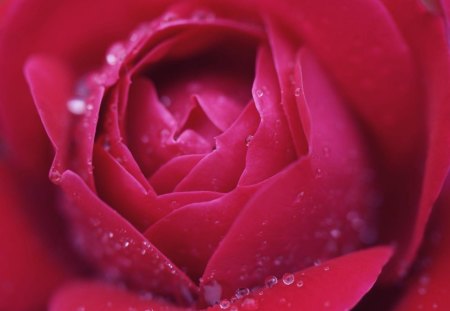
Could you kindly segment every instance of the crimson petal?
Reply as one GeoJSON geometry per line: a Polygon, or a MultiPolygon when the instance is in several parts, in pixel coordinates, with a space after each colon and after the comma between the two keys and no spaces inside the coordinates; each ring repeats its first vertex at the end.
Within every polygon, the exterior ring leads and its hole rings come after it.
{"type": "Polygon", "coordinates": [[[13,311],[28,310],[43,310],[51,293],[67,279],[73,273],[69,267],[65,266],[55,250],[39,233],[34,226],[36,219],[32,219],[24,207],[27,203],[23,198],[23,185],[18,184],[15,177],[2,160],[0,166],[0,290],[0,309],[13,311]],[[22,299],[25,292],[27,299],[22,299]]]}
{"type": "Polygon", "coordinates": [[[75,281],[63,287],[56,293],[51,302],[49,307],[49,311],[62,311],[85,310],[108,310],[115,311],[125,310],[144,311],[148,310],[159,311],[172,311],[193,310],[176,307],[166,302],[155,299],[149,294],[142,293],[138,294],[110,284],[90,281],[75,281]]]}
{"type": "Polygon", "coordinates": [[[122,278],[137,287],[175,298],[182,303],[191,303],[197,291],[197,287],[189,279],[185,274],[176,267],[157,249],[150,244],[135,228],[97,197],[76,174],[67,170],[61,177],[61,186],[70,200],[66,206],[66,212],[71,217],[75,239],[78,248],[83,253],[111,278],[122,278]]]}
{"type": "Polygon", "coordinates": [[[450,310],[450,303],[448,297],[450,293],[450,281],[448,277],[450,274],[450,269],[448,264],[450,259],[450,176],[448,179],[440,198],[433,211],[428,230],[424,240],[423,247],[417,259],[417,266],[411,278],[407,279],[407,285],[404,294],[399,303],[394,309],[395,311],[420,310],[450,310]]]}
{"type": "Polygon", "coordinates": [[[311,264],[315,259],[325,259],[359,247],[363,244],[373,242],[373,215],[379,200],[373,172],[368,159],[368,154],[357,128],[352,125],[352,119],[330,83],[309,51],[302,50],[299,62],[302,80],[298,81],[305,93],[305,98],[299,96],[299,110],[310,114],[302,116],[312,128],[309,134],[310,156],[301,159],[270,179],[261,187],[244,208],[210,260],[203,276],[204,283],[214,280],[222,286],[223,293],[228,296],[239,287],[255,286],[267,275],[280,275],[287,270],[297,270],[311,264]]]}
{"type": "MultiPolygon", "coordinates": [[[[247,310],[271,311],[276,310],[303,310],[307,311],[326,310],[335,311],[350,310],[372,287],[384,266],[391,256],[393,250],[388,247],[378,247],[356,252],[325,262],[319,266],[310,268],[294,274],[287,274],[275,284],[274,280],[269,287],[253,293],[231,304],[232,305],[247,310]]],[[[207,310],[223,310],[219,304],[207,310]]],[[[222,301],[222,306],[227,302],[222,301]]]]}

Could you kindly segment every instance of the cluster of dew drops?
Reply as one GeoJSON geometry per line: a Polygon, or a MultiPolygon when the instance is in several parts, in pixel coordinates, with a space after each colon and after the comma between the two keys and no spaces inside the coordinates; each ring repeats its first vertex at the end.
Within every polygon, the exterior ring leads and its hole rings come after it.
{"type": "MultiPolygon", "coordinates": [[[[241,288],[236,291],[234,296],[230,299],[226,299],[222,300],[218,303],[220,309],[225,310],[233,311],[246,310],[258,310],[259,307],[257,299],[253,298],[249,295],[254,292],[256,295],[260,296],[264,295],[265,290],[269,289],[279,284],[282,286],[294,286],[298,288],[302,288],[305,284],[303,278],[296,279],[295,275],[291,273],[285,273],[280,280],[275,276],[270,276],[266,278],[264,283],[264,287],[253,291],[247,288],[241,288]],[[240,307],[238,307],[236,303],[240,299],[240,307]]],[[[280,298],[280,304],[286,304],[286,306],[291,307],[291,303],[284,298],[280,298]]],[[[322,271],[330,271],[330,266],[324,266],[322,271]]],[[[325,300],[324,307],[330,307],[330,302],[325,300]]],[[[316,261],[314,264],[316,267],[321,265],[321,261],[316,261]]],[[[299,276],[303,276],[306,274],[302,272],[299,276]]]]}

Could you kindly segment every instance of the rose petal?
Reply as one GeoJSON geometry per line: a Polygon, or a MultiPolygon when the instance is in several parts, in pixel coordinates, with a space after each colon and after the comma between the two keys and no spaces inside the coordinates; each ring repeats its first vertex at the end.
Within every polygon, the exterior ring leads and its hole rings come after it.
{"type": "Polygon", "coordinates": [[[151,176],[160,166],[176,156],[182,154],[202,154],[211,150],[211,146],[204,139],[198,136],[190,135],[190,139],[186,143],[174,141],[174,137],[176,130],[176,122],[171,115],[158,100],[156,96],[156,91],[153,85],[149,80],[145,80],[141,78],[133,83],[131,87],[127,113],[127,136],[128,145],[140,167],[146,176],[151,176]]]}
{"type": "Polygon", "coordinates": [[[391,264],[387,269],[386,277],[390,279],[404,275],[415,256],[422,239],[423,235],[433,204],[438,196],[450,165],[450,129],[448,120],[450,119],[450,93],[448,85],[450,78],[450,62],[448,54],[449,50],[446,31],[441,17],[429,14],[423,10],[418,2],[390,1],[382,1],[391,12],[400,30],[411,47],[411,50],[418,62],[425,86],[428,114],[428,127],[426,132],[428,136],[427,156],[424,173],[419,172],[422,190],[416,186],[414,190],[422,195],[412,204],[419,205],[418,209],[408,208],[402,205],[395,209],[386,209],[382,216],[385,239],[395,239],[399,247],[391,264]],[[402,219],[402,225],[399,229],[398,222],[394,219],[402,219]]]}
{"type": "Polygon", "coordinates": [[[150,178],[150,182],[156,191],[160,194],[168,193],[172,192],[177,185],[198,163],[204,156],[204,154],[194,155],[189,155],[179,156],[172,159],[158,169],[150,178]]]}
{"type": "MultiPolygon", "coordinates": [[[[357,252],[328,261],[319,266],[310,268],[294,274],[286,274],[269,288],[265,288],[249,295],[231,304],[232,305],[247,310],[329,310],[339,311],[344,310],[349,310],[368,292],[375,282],[383,267],[392,255],[392,249],[388,247],[379,247],[357,252]]],[[[220,304],[207,310],[221,310],[220,304]]]]}
{"type": "Polygon", "coordinates": [[[140,0],[130,1],[127,5],[127,10],[123,10],[123,5],[106,1],[90,1],[86,2],[70,1],[19,0],[11,2],[7,11],[1,20],[2,26],[2,31],[0,35],[0,116],[6,139],[15,160],[25,167],[31,173],[41,173],[48,168],[50,146],[35,109],[22,72],[24,62],[32,53],[49,54],[70,64],[77,74],[83,73],[102,62],[106,48],[110,43],[127,34],[139,21],[151,19],[159,14],[162,7],[167,5],[167,1],[154,1],[150,2],[140,0]],[[98,19],[98,12],[102,12],[102,18],[98,19]],[[24,40],[17,40],[17,38],[27,38],[24,40]]]}
{"type": "Polygon", "coordinates": [[[178,209],[161,220],[149,228],[144,234],[149,240],[188,274],[196,282],[202,274],[207,263],[211,255],[233,222],[235,218],[241,209],[246,203],[254,191],[252,188],[238,188],[232,192],[207,202],[197,202],[190,204],[178,209]]]}
{"type": "Polygon", "coordinates": [[[240,214],[212,257],[202,278],[206,284],[213,279],[220,284],[225,295],[229,295],[239,287],[250,287],[260,283],[263,278],[272,274],[279,276],[287,270],[295,271],[311,264],[315,259],[326,259],[359,247],[365,243],[371,243],[375,237],[372,226],[374,209],[379,199],[375,196],[377,189],[373,179],[374,174],[368,161],[368,154],[357,128],[353,126],[351,118],[321,69],[309,52],[305,50],[300,55],[300,69],[303,80],[298,81],[305,93],[305,98],[299,97],[299,109],[310,114],[301,116],[309,121],[311,128],[309,140],[311,153],[307,158],[301,159],[276,175],[259,189],[240,214]]]}
{"type": "Polygon", "coordinates": [[[139,229],[143,231],[150,225],[170,211],[161,209],[156,203],[156,195],[142,187],[138,181],[130,174],[125,170],[121,164],[100,146],[96,145],[94,152],[95,182],[99,196],[135,226],[139,229]]]}
{"type": "Polygon", "coordinates": [[[348,1],[291,1],[281,4],[275,4],[281,17],[291,25],[295,25],[297,30],[336,80],[344,93],[352,100],[348,102],[363,120],[370,132],[375,138],[375,142],[381,149],[380,157],[391,167],[409,167],[418,161],[410,155],[417,154],[417,150],[424,147],[424,125],[423,114],[424,110],[423,93],[419,83],[419,74],[410,49],[386,8],[379,1],[373,0],[355,3],[348,1]],[[411,162],[405,163],[408,158],[411,162]]]}
{"type": "Polygon", "coordinates": [[[56,151],[56,156],[54,160],[54,166],[63,169],[67,165],[68,148],[70,141],[68,141],[68,135],[70,123],[70,113],[67,106],[68,101],[72,95],[72,89],[73,79],[69,70],[58,62],[44,57],[35,56],[28,61],[24,69],[37,109],[49,137],[56,151]]]}
{"type": "Polygon", "coordinates": [[[57,184],[60,180],[62,171],[68,168],[73,169],[82,175],[88,184],[93,188],[92,167],[92,155],[94,135],[97,122],[97,117],[103,90],[100,86],[90,91],[89,98],[71,98],[72,77],[70,71],[57,61],[43,57],[35,57],[30,59],[25,68],[25,73],[43,124],[54,146],[56,153],[50,174],[50,178],[57,184]],[[72,155],[70,159],[68,153],[72,144],[77,144],[76,156],[72,155]],[[68,138],[71,134],[86,139],[72,140],[68,138]],[[77,101],[76,111],[70,105],[73,100],[77,101]]]}
{"type": "Polygon", "coordinates": [[[150,310],[157,311],[167,311],[188,310],[183,308],[179,308],[168,303],[154,298],[148,293],[137,294],[122,288],[106,283],[83,281],[79,281],[70,283],[59,290],[52,300],[49,307],[50,311],[97,310],[119,310],[142,311],[150,310]]]}
{"type": "Polygon", "coordinates": [[[295,74],[294,69],[294,60],[296,56],[296,52],[300,44],[298,39],[288,35],[288,32],[284,29],[272,18],[266,16],[266,21],[270,45],[273,55],[273,60],[280,85],[281,91],[281,102],[289,127],[296,151],[298,157],[306,154],[308,149],[306,138],[297,106],[295,98],[301,95],[301,89],[295,83],[294,78],[295,74]]]}
{"type": "Polygon", "coordinates": [[[416,261],[416,266],[411,277],[407,281],[407,285],[403,295],[397,307],[392,310],[403,311],[416,309],[427,310],[446,310],[450,309],[450,304],[448,298],[450,291],[450,283],[448,277],[450,271],[448,263],[450,259],[450,178],[447,178],[447,182],[445,187],[438,202],[433,210],[432,214],[422,248],[416,261]]]}
{"type": "Polygon", "coordinates": [[[286,119],[280,103],[280,90],[272,60],[268,46],[263,46],[259,51],[257,59],[255,79],[253,87],[254,101],[257,109],[260,115],[261,122],[248,147],[246,166],[239,182],[240,185],[247,185],[259,182],[275,174],[292,162],[296,156],[286,119]]]}
{"type": "Polygon", "coordinates": [[[107,277],[125,280],[135,286],[177,299],[181,303],[192,303],[197,290],[196,286],[192,283],[184,273],[176,267],[157,249],[150,244],[135,228],[97,197],[75,173],[67,171],[62,175],[61,186],[70,200],[66,206],[66,212],[72,221],[74,236],[77,246],[82,253],[97,265],[100,270],[104,271],[107,277]]]}
{"type": "Polygon", "coordinates": [[[175,191],[207,190],[221,192],[228,192],[235,188],[245,166],[247,147],[248,142],[246,142],[247,138],[255,133],[260,119],[253,103],[249,103],[235,123],[225,132],[216,138],[216,149],[211,153],[204,157],[198,164],[176,187],[175,191]]]}
{"type": "MultiPolygon", "coordinates": [[[[58,254],[61,250],[55,250],[55,244],[51,245],[36,227],[37,219],[33,219],[27,212],[26,204],[29,204],[24,197],[24,188],[28,185],[21,185],[17,183],[16,177],[3,161],[0,161],[0,211],[1,215],[0,220],[0,310],[41,310],[46,306],[47,300],[54,290],[67,278],[72,274],[71,268],[65,265],[58,254]],[[25,292],[27,299],[22,299],[25,292]]],[[[36,204],[33,208],[43,211],[49,211],[36,204]]]]}

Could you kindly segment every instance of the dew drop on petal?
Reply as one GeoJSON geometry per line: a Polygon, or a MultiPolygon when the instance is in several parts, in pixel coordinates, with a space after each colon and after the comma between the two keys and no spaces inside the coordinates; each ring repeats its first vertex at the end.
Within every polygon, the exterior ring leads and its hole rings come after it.
{"type": "Polygon", "coordinates": [[[276,276],[270,276],[265,279],[265,285],[267,288],[271,288],[278,283],[278,280],[276,276]]]}
{"type": "Polygon", "coordinates": [[[238,288],[240,289],[236,290],[235,297],[238,299],[240,299],[250,294],[250,290],[247,288],[238,288]]]}
{"type": "Polygon", "coordinates": [[[287,273],[283,275],[282,280],[285,285],[289,285],[293,284],[295,280],[295,276],[294,275],[290,273],[287,273]]]}
{"type": "Polygon", "coordinates": [[[330,232],[331,237],[335,238],[336,239],[340,237],[341,235],[341,231],[338,229],[332,229],[330,232]]]}
{"type": "Polygon", "coordinates": [[[299,97],[301,94],[301,89],[300,88],[296,88],[294,91],[294,95],[295,97],[299,97]]]}
{"type": "Polygon", "coordinates": [[[121,43],[115,43],[109,50],[106,55],[106,61],[109,65],[113,66],[117,64],[122,61],[125,57],[126,55],[126,51],[124,47],[121,43]]]}
{"type": "Polygon", "coordinates": [[[55,183],[59,183],[61,180],[61,174],[56,168],[52,168],[50,171],[49,176],[50,180],[55,183]]]}
{"type": "Polygon", "coordinates": [[[224,310],[229,308],[231,305],[230,301],[226,299],[222,300],[219,304],[219,307],[224,310]]]}
{"type": "Polygon", "coordinates": [[[85,113],[87,107],[86,103],[83,99],[75,98],[74,98],[67,101],[67,107],[69,111],[73,114],[77,115],[81,115],[85,113]]]}
{"type": "Polygon", "coordinates": [[[250,146],[251,143],[254,138],[254,136],[252,135],[248,135],[245,140],[246,145],[247,147],[250,146]]]}
{"type": "Polygon", "coordinates": [[[261,89],[257,89],[255,92],[257,97],[260,98],[264,95],[264,93],[261,89]]]}
{"type": "Polygon", "coordinates": [[[302,280],[299,280],[296,284],[296,286],[300,288],[303,287],[304,283],[302,280]]]}

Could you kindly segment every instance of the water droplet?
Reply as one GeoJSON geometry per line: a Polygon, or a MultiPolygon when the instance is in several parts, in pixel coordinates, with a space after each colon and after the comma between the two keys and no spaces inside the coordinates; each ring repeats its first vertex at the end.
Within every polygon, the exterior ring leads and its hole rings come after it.
{"type": "Polygon", "coordinates": [[[317,178],[321,178],[323,174],[322,169],[318,168],[317,168],[315,172],[315,177],[317,178]]]}
{"type": "Polygon", "coordinates": [[[178,17],[177,13],[169,12],[165,14],[161,19],[162,22],[165,23],[171,22],[177,19],[178,17]]]}
{"type": "Polygon", "coordinates": [[[228,309],[231,305],[230,301],[226,299],[222,300],[219,304],[219,307],[222,309],[228,309]]]}
{"type": "Polygon", "coordinates": [[[287,273],[283,275],[282,280],[285,285],[290,285],[294,283],[295,279],[295,278],[294,274],[288,273],[287,273]]]}
{"type": "Polygon", "coordinates": [[[237,289],[235,293],[235,297],[238,299],[240,299],[250,294],[250,290],[247,288],[240,288],[238,289],[237,289]]]}
{"type": "Polygon", "coordinates": [[[73,114],[77,115],[81,115],[85,113],[86,109],[86,103],[83,99],[75,98],[74,98],[67,101],[67,107],[69,111],[73,114]]]}
{"type": "Polygon", "coordinates": [[[328,266],[326,266],[322,269],[325,271],[329,271],[330,269],[330,267],[328,266]]]}
{"type": "Polygon", "coordinates": [[[257,89],[255,92],[257,97],[260,98],[264,95],[264,93],[261,89],[257,89]]]}
{"type": "Polygon", "coordinates": [[[126,51],[124,47],[121,43],[115,43],[109,50],[106,55],[106,61],[109,65],[113,66],[124,60],[124,59],[126,55],[126,51]]]}
{"type": "Polygon", "coordinates": [[[258,305],[257,301],[253,298],[245,298],[241,305],[241,307],[245,310],[258,310],[258,305]]]}
{"type": "Polygon", "coordinates": [[[265,279],[265,285],[267,288],[271,288],[278,283],[278,280],[276,276],[270,276],[265,279]]]}
{"type": "Polygon", "coordinates": [[[192,15],[192,19],[196,21],[211,21],[215,19],[215,16],[213,12],[202,10],[196,10],[192,15]]]}
{"type": "Polygon", "coordinates": [[[245,140],[246,146],[248,147],[251,143],[253,141],[254,137],[253,135],[248,135],[245,140]]]}
{"type": "Polygon", "coordinates": [[[294,90],[294,95],[295,97],[299,97],[301,94],[301,90],[299,87],[294,90]]]}
{"type": "Polygon", "coordinates": [[[299,280],[296,284],[296,286],[300,288],[303,287],[304,283],[302,280],[299,280]]]}
{"type": "Polygon", "coordinates": [[[323,262],[319,259],[318,259],[316,260],[315,260],[313,264],[315,265],[313,266],[317,266],[316,267],[321,265],[322,263],[323,262]]]}
{"type": "Polygon", "coordinates": [[[341,231],[338,229],[332,229],[330,232],[331,237],[335,238],[336,239],[340,237],[341,235],[341,231]]]}
{"type": "Polygon", "coordinates": [[[60,172],[55,168],[52,168],[50,171],[49,176],[50,180],[55,183],[59,183],[60,182],[62,177],[60,172]]]}
{"type": "Polygon", "coordinates": [[[298,193],[294,201],[294,204],[298,204],[303,200],[305,193],[306,192],[302,191],[298,193]]]}
{"type": "Polygon", "coordinates": [[[124,241],[123,246],[125,248],[127,248],[130,244],[130,242],[128,241],[124,241]]]}

